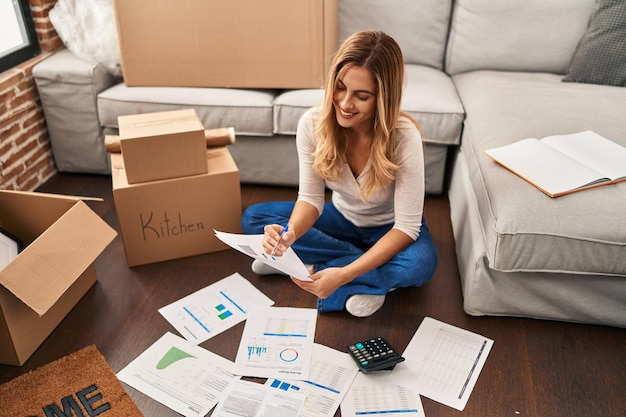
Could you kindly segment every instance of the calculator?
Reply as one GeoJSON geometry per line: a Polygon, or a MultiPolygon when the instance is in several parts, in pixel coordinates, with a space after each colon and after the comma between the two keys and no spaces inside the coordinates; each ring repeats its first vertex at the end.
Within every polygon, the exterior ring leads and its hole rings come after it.
{"type": "Polygon", "coordinates": [[[395,351],[387,342],[383,337],[377,337],[349,345],[347,350],[350,355],[356,362],[359,368],[363,373],[390,368],[403,361],[405,359],[395,351]]]}

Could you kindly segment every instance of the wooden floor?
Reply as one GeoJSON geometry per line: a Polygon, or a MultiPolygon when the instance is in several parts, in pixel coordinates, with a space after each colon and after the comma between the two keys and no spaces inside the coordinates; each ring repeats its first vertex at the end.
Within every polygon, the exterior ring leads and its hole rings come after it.
{"type": "MultiPolygon", "coordinates": [[[[626,329],[516,318],[473,317],[464,313],[447,197],[427,197],[425,211],[428,224],[439,254],[439,263],[434,278],[425,287],[398,290],[389,294],[382,309],[369,318],[359,319],[342,312],[318,316],[315,341],[342,351],[351,342],[378,335],[386,337],[399,351],[403,351],[424,317],[428,316],[478,333],[496,341],[464,411],[459,411],[422,397],[426,416],[516,417],[521,416],[568,416],[601,417],[626,416],[626,329]]],[[[119,235],[96,261],[99,280],[22,368],[0,364],[0,383],[94,343],[115,371],[119,371],[167,331],[176,332],[156,309],[238,271],[274,301],[276,306],[316,307],[315,297],[299,289],[286,278],[256,276],[250,269],[250,258],[232,250],[132,268],[127,267],[119,235]]],[[[88,202],[89,206],[119,233],[119,227],[112,197],[110,176],[58,174],[41,187],[40,191],[77,195],[103,197],[105,202],[88,202]]],[[[243,207],[262,201],[295,199],[296,191],[290,188],[242,186],[243,207]]],[[[242,323],[200,345],[233,361],[243,328],[242,323]]],[[[125,386],[145,416],[169,416],[177,414],[130,387],[125,386]]]]}

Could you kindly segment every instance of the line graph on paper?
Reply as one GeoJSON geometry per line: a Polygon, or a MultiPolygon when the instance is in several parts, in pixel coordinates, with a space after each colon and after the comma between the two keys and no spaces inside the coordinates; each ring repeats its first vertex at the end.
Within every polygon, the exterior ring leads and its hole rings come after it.
{"type": "Polygon", "coordinates": [[[481,357],[485,352],[487,341],[466,336],[445,328],[440,328],[423,361],[423,365],[416,374],[419,382],[431,387],[435,390],[461,399],[466,390],[481,357]]]}

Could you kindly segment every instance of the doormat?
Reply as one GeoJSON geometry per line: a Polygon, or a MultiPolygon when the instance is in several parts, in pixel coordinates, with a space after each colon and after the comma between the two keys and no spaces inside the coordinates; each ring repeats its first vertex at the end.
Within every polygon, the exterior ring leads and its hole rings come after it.
{"type": "Polygon", "coordinates": [[[0,417],[17,416],[41,417],[64,416],[89,417],[142,417],[141,413],[124,388],[100,352],[92,345],[28,373],[20,376],[0,386],[0,417]]]}

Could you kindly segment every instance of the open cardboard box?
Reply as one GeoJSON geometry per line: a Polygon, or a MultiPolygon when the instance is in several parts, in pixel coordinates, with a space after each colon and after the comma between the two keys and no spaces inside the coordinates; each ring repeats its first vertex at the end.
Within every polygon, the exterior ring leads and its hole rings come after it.
{"type": "Polygon", "coordinates": [[[112,171],[113,194],[128,266],[134,266],[196,255],[228,249],[226,245],[216,238],[213,229],[236,233],[241,231],[241,218],[242,214],[239,172],[235,163],[226,147],[204,149],[209,173],[135,184],[129,184],[124,166],[123,154],[115,153],[110,154],[112,171]]]}
{"type": "Polygon", "coordinates": [[[0,270],[0,363],[12,365],[22,365],[41,344],[97,280],[94,260],[118,234],[89,208],[82,197],[0,190],[0,226],[21,240],[25,247],[10,263],[0,270]]]}

